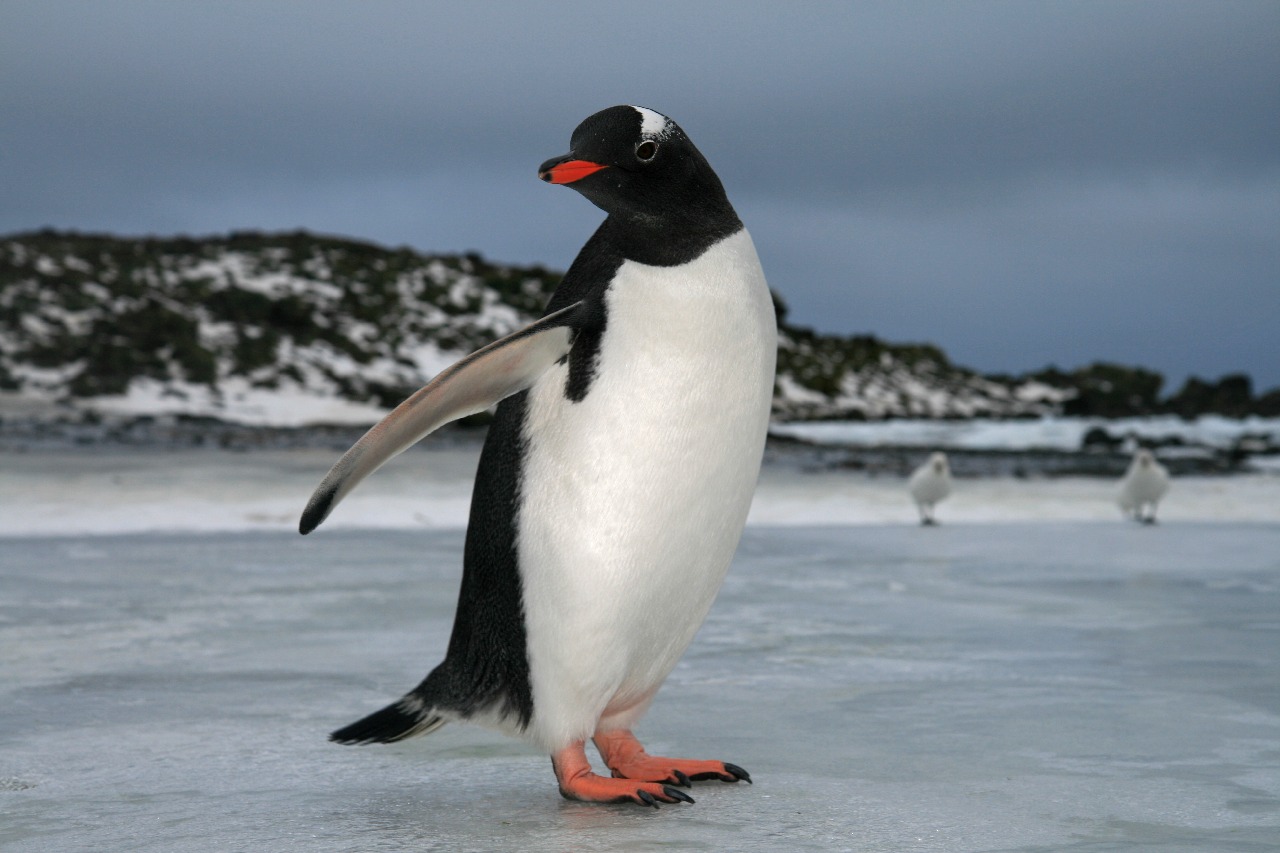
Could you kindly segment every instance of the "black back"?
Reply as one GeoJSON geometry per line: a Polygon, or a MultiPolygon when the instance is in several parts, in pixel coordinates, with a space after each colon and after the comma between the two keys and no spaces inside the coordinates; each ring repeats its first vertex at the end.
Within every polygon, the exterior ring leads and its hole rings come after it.
{"type": "MultiPolygon", "coordinates": [[[[572,133],[570,153],[543,164],[543,168],[576,158],[608,166],[569,185],[609,214],[578,255],[548,303],[547,314],[583,299],[587,306],[570,351],[566,398],[577,403],[588,395],[606,322],[605,293],[618,268],[627,260],[655,266],[675,266],[694,260],[714,244],[743,228],[717,176],[680,128],[669,120],[660,134],[642,135],[642,115],[633,106],[615,106],[589,117],[572,133]],[[637,149],[648,140],[658,147],[651,159],[640,159],[637,149]]],[[[477,471],[464,554],[464,569],[455,622],[446,659],[417,689],[427,702],[466,715],[495,706],[527,726],[533,710],[517,546],[522,466],[527,440],[524,425],[527,391],[502,401],[490,426],[477,471]]]]}

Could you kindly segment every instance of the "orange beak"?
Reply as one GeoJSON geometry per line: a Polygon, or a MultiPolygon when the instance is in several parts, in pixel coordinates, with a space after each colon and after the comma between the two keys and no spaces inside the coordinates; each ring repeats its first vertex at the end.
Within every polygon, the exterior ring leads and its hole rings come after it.
{"type": "Polygon", "coordinates": [[[554,184],[566,184],[574,182],[607,167],[606,165],[584,160],[573,159],[565,160],[561,158],[544,163],[537,174],[541,180],[554,184]]]}

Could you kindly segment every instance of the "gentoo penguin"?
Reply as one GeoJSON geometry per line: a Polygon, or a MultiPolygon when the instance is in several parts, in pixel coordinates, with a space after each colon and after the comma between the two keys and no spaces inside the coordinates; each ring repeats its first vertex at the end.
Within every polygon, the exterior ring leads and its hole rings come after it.
{"type": "Polygon", "coordinates": [[[1144,448],[1138,450],[1120,484],[1117,501],[1123,513],[1142,523],[1154,524],[1158,504],[1169,488],[1169,473],[1155,458],[1150,450],[1144,448]]]}
{"type": "Polygon", "coordinates": [[[920,514],[922,525],[935,525],[934,506],[951,494],[951,477],[947,457],[943,452],[934,452],[926,462],[913,471],[908,481],[908,488],[920,514]]]}
{"type": "Polygon", "coordinates": [[[674,121],[648,108],[618,105],[588,117],[572,133],[569,153],[541,164],[539,178],[575,189],[608,215],[568,269],[539,321],[460,360],[414,394],[359,440],[323,479],[302,516],[300,532],[312,531],[363,477],[440,425],[498,403],[476,472],[455,625],[444,660],[402,699],[332,734],[339,743],[391,742],[433,731],[449,721],[470,720],[531,741],[549,751],[561,795],[570,800],[613,803],[693,802],[681,789],[694,780],[751,781],[745,769],[721,761],[649,756],[631,731],[697,632],[717,594],[742,532],[761,463],[774,382],[777,326],[771,297],[752,242],[708,162],[674,121]],[[592,738],[611,776],[593,773],[583,748],[592,738]]]}

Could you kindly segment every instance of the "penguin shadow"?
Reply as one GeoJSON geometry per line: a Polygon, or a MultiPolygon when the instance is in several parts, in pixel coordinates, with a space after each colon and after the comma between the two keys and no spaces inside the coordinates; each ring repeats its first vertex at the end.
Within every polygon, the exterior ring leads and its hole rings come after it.
{"type": "MultiPolygon", "coordinates": [[[[477,778],[475,761],[465,763],[472,769],[467,777],[446,768],[429,774],[411,786],[366,791],[350,808],[331,813],[325,821],[347,835],[369,839],[368,849],[579,851],[585,853],[618,848],[618,831],[631,832],[631,842],[670,845],[675,849],[697,849],[704,846],[695,839],[713,833],[729,837],[742,828],[739,823],[716,820],[716,812],[688,807],[637,808],[634,804],[605,804],[565,801],[548,778],[543,758],[496,762],[477,778]],[[673,828],[693,833],[685,845],[672,835],[673,828]]],[[[692,789],[699,799],[713,788],[709,784],[692,789]]]]}
{"type": "Polygon", "coordinates": [[[598,804],[563,801],[555,813],[555,833],[560,843],[553,849],[575,853],[595,853],[600,850],[633,849],[625,845],[618,846],[619,832],[630,833],[630,843],[650,848],[668,848],[678,850],[717,849],[738,849],[732,841],[744,831],[744,824],[737,820],[725,820],[721,808],[707,809],[702,802],[710,786],[700,787],[695,783],[692,793],[700,804],[696,806],[649,808],[642,809],[630,804],[617,804],[602,807],[598,804]],[[723,839],[726,846],[713,848],[708,847],[707,838],[723,839]]]}

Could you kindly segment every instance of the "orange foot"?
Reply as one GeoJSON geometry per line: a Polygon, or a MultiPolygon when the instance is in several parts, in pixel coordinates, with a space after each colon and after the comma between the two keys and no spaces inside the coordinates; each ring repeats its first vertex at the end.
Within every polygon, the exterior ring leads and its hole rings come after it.
{"type": "Polygon", "coordinates": [[[632,803],[657,808],[659,802],[671,803],[680,802],[694,803],[693,799],[682,791],[667,785],[640,780],[609,778],[593,773],[587,761],[583,741],[578,741],[552,756],[553,767],[558,781],[561,795],[568,800],[602,803],[632,803]]]}
{"type": "Polygon", "coordinates": [[[749,774],[742,768],[726,762],[649,756],[631,732],[625,729],[606,732],[597,732],[593,739],[606,765],[610,767],[615,778],[681,785],[689,788],[691,781],[716,779],[727,782],[751,781],[749,774]]]}

